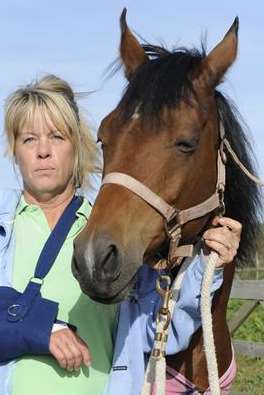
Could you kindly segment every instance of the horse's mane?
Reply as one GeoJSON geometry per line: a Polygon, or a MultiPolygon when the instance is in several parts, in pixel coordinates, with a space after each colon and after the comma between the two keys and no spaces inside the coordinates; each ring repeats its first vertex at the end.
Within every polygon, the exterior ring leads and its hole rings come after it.
{"type": "MultiPolygon", "coordinates": [[[[242,223],[243,229],[240,245],[237,257],[239,263],[244,264],[251,264],[254,260],[254,256],[257,246],[257,241],[260,230],[261,211],[261,201],[260,188],[246,176],[229,155],[227,155],[227,171],[225,199],[226,209],[226,214],[242,223]]],[[[234,150],[241,161],[251,173],[256,174],[256,170],[254,164],[255,160],[250,143],[245,132],[246,128],[239,113],[232,102],[226,98],[219,91],[215,91],[215,96],[219,115],[224,125],[226,137],[234,150]]]]}
{"type": "Polygon", "coordinates": [[[187,100],[190,92],[193,91],[192,87],[192,83],[189,77],[190,72],[197,67],[205,56],[205,51],[203,47],[201,51],[194,48],[190,50],[182,47],[174,50],[171,52],[165,48],[148,44],[149,45],[142,45],[150,60],[139,67],[133,75],[119,104],[119,108],[124,118],[129,119],[140,105],[140,113],[143,118],[159,121],[159,116],[162,110],[165,106],[172,109],[184,98],[187,100]]]}
{"type": "MultiPolygon", "coordinates": [[[[181,48],[176,49],[171,52],[164,48],[147,44],[142,47],[151,59],[138,68],[130,80],[118,107],[124,119],[129,119],[140,106],[140,115],[145,118],[158,120],[161,111],[165,106],[172,109],[183,99],[188,100],[189,95],[193,90],[190,73],[198,67],[201,61],[206,55],[203,45],[202,50],[181,48]]],[[[244,264],[251,263],[255,252],[260,222],[260,210],[261,202],[259,189],[238,167],[228,154],[227,169],[227,183],[225,196],[226,214],[242,223],[243,229],[240,245],[237,257],[238,262],[244,264]]],[[[253,153],[245,132],[245,126],[233,104],[216,89],[215,96],[219,115],[224,125],[226,136],[237,155],[250,172],[255,173],[253,153]]]]}

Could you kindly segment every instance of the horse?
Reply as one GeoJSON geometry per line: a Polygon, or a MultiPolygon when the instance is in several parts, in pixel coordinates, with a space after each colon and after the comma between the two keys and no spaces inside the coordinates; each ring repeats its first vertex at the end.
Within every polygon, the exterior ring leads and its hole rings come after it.
{"type": "MultiPolygon", "coordinates": [[[[234,105],[217,88],[237,56],[238,38],[238,22],[237,18],[222,40],[208,55],[205,50],[181,48],[170,51],[164,47],[147,44],[141,45],[126,23],[126,10],[121,15],[121,32],[120,57],[128,83],[124,93],[116,108],[102,120],[98,133],[98,140],[101,144],[104,158],[103,177],[115,171],[131,176],[171,205],[184,210],[201,203],[210,197],[215,191],[217,179],[217,153],[221,143],[219,130],[222,123],[225,135],[236,154],[250,171],[254,172],[254,159],[245,130],[234,105]]],[[[144,262],[153,266],[157,261],[157,257],[166,256],[168,249],[168,234],[164,226],[164,219],[153,207],[128,188],[114,183],[107,183],[101,187],[92,210],[87,226],[75,240],[73,271],[83,291],[95,300],[105,303],[116,303],[128,297],[135,282],[137,270],[144,262]]],[[[235,261],[225,267],[223,284],[214,296],[212,304],[213,326],[219,375],[226,371],[232,359],[232,347],[226,317],[226,313],[236,262],[242,265],[250,262],[256,246],[256,237],[258,233],[260,198],[258,188],[242,171],[225,152],[226,172],[226,184],[224,202],[226,215],[239,221],[243,228],[239,250],[235,261]]],[[[194,334],[187,349],[175,355],[166,357],[166,364],[175,369],[191,381],[203,392],[208,386],[208,378],[203,346],[202,330],[198,329],[194,334]]],[[[217,208],[182,225],[180,245],[195,243],[210,225],[217,208]]],[[[178,267],[171,268],[172,277],[176,275],[178,267]]]]}

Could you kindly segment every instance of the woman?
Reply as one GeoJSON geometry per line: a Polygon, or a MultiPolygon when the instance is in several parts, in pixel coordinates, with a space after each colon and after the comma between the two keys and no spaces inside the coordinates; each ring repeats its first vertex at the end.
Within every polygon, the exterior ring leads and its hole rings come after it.
{"type": "MultiPolygon", "coordinates": [[[[50,75],[35,83],[17,91],[8,98],[6,103],[5,126],[10,152],[19,168],[23,182],[23,192],[12,191],[2,193],[0,203],[8,218],[2,218],[6,224],[2,226],[7,235],[12,232],[11,243],[2,236],[3,245],[10,244],[1,255],[2,270],[1,285],[10,284],[19,291],[23,291],[34,272],[37,260],[44,244],[65,208],[71,200],[78,187],[82,185],[94,167],[96,148],[87,126],[79,113],[71,88],[65,81],[50,75]],[[2,262],[7,262],[4,270],[2,262]],[[11,226],[7,220],[13,220],[11,226]]],[[[113,349],[112,335],[115,327],[116,307],[97,304],[81,293],[77,283],[72,276],[70,268],[74,238],[86,224],[91,208],[89,201],[85,199],[77,213],[77,217],[55,263],[45,279],[42,288],[43,297],[59,302],[58,320],[73,323],[77,328],[77,333],[68,327],[55,325],[50,336],[50,356],[26,356],[11,364],[12,369],[5,369],[4,377],[0,377],[0,393],[13,395],[34,394],[102,394],[110,367],[113,349]]]]}
{"type": "MultiPolygon", "coordinates": [[[[96,149],[87,127],[80,114],[70,87],[66,82],[49,74],[43,79],[16,91],[7,99],[5,113],[5,125],[10,151],[21,172],[23,184],[23,192],[14,191],[4,192],[0,195],[0,244],[1,257],[0,285],[11,285],[22,292],[33,273],[38,257],[46,240],[78,188],[83,185],[93,168],[96,149]]],[[[14,362],[0,366],[0,395],[47,394],[102,394],[110,369],[113,352],[112,335],[115,328],[116,307],[97,304],[81,293],[71,274],[70,268],[73,246],[73,240],[86,224],[91,207],[85,198],[78,212],[76,220],[51,270],[45,279],[42,289],[42,295],[59,303],[58,319],[71,324],[77,327],[77,333],[67,326],[55,322],[49,340],[49,355],[39,356],[26,355],[14,362]]],[[[240,232],[239,224],[229,219],[222,219],[219,225],[227,225],[231,230],[225,227],[209,231],[205,234],[206,243],[218,252],[220,257],[219,265],[226,264],[232,260],[239,244],[240,232]]],[[[111,394],[124,393],[123,389],[122,377],[112,377],[125,370],[117,366],[112,375],[108,389],[111,394]]],[[[125,346],[125,339],[122,330],[123,318],[119,325],[116,340],[115,361],[123,356],[122,351],[125,346]]],[[[144,348],[147,352],[152,332],[147,325],[141,336],[146,340],[144,348]]],[[[191,334],[187,330],[187,335],[176,344],[179,349],[184,348],[191,334]]],[[[214,290],[221,285],[221,275],[216,274],[214,284],[214,290]]],[[[128,304],[134,308],[128,300],[121,305],[120,318],[128,304]]],[[[141,310],[143,323],[148,315],[148,309],[141,310]]],[[[198,278],[194,293],[186,291],[192,296],[200,285],[198,278]]],[[[138,286],[139,290],[142,274],[140,272],[138,286]]],[[[180,299],[184,301],[184,291],[180,299]]],[[[125,394],[131,390],[125,388],[125,394]]],[[[135,349],[138,344],[134,341],[135,349]]]]}

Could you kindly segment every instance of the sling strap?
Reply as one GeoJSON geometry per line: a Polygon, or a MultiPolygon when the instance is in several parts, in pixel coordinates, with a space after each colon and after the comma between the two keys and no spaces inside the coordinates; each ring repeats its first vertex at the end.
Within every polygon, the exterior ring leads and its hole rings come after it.
{"type": "Polygon", "coordinates": [[[51,268],[58,255],[61,248],[75,220],[77,211],[80,207],[83,201],[83,198],[79,196],[74,196],[69,204],[65,209],[62,215],[56,225],[52,231],[43,248],[38,259],[34,275],[34,278],[39,279],[43,279],[47,275],[51,268]]]}
{"type": "Polygon", "coordinates": [[[52,231],[43,248],[38,259],[34,275],[29,281],[19,300],[11,304],[8,308],[8,321],[13,322],[17,322],[23,319],[31,309],[37,297],[40,297],[40,291],[44,278],[48,273],[53,265],[64,242],[75,220],[77,211],[83,202],[83,198],[78,196],[74,196],[69,204],[65,209],[61,217],[52,231]]]}

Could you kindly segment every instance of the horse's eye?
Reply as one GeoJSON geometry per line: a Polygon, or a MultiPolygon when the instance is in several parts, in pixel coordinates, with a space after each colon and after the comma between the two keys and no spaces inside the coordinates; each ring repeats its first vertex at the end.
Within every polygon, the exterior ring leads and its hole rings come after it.
{"type": "Polygon", "coordinates": [[[179,140],[175,142],[175,145],[179,150],[180,151],[184,153],[190,153],[194,152],[198,145],[198,139],[190,139],[188,140],[179,140]]]}

